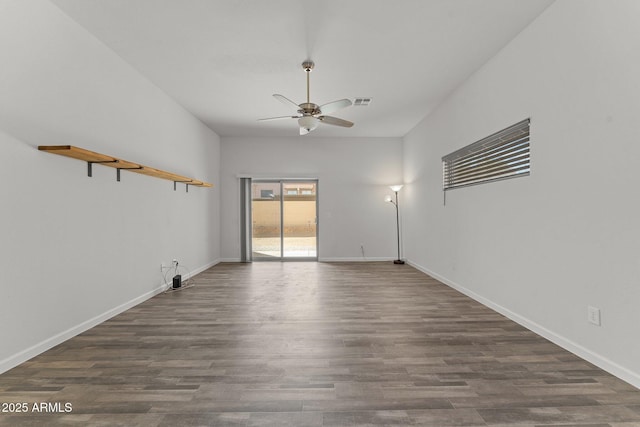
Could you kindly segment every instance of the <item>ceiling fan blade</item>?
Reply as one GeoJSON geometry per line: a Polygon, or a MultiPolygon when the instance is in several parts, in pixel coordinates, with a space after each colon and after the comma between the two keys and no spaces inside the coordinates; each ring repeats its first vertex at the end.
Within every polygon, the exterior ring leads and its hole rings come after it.
{"type": "Polygon", "coordinates": [[[334,101],[320,106],[320,111],[321,109],[322,114],[329,114],[334,112],[352,105],[351,100],[347,99],[342,99],[340,100],[334,101]]]}
{"type": "Polygon", "coordinates": [[[302,116],[277,116],[279,117],[262,118],[257,120],[260,121],[265,121],[276,120],[293,118],[296,119],[302,116]]]}
{"type": "Polygon", "coordinates": [[[354,123],[346,120],[330,116],[318,116],[317,118],[324,123],[332,125],[340,126],[345,127],[351,127],[355,124],[354,123]]]}
{"type": "Polygon", "coordinates": [[[273,94],[273,98],[274,97],[284,104],[286,105],[295,107],[296,111],[300,109],[300,106],[294,102],[282,95],[278,94],[273,94]]]}

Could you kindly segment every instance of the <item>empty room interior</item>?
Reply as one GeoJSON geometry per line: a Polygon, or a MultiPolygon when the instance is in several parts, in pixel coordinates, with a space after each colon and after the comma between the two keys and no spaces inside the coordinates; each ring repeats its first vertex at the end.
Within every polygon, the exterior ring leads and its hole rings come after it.
{"type": "Polygon", "coordinates": [[[0,299],[0,426],[367,426],[640,426],[640,225],[639,175],[640,157],[640,2],[633,0],[273,0],[0,0],[0,216],[2,292],[0,299]]]}

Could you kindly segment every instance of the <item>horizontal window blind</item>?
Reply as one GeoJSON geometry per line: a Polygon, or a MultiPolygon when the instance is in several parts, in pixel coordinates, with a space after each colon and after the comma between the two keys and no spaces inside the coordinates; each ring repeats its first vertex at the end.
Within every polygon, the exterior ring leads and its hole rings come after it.
{"type": "Polygon", "coordinates": [[[529,140],[530,118],[520,122],[447,155],[442,158],[443,166],[443,186],[444,190],[502,179],[529,175],[530,169],[530,151],[529,140]]]}

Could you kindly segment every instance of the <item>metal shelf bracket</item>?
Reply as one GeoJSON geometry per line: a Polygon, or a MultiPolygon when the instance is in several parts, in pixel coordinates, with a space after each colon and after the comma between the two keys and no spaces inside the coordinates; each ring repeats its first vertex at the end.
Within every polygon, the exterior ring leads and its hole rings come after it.
{"type": "Polygon", "coordinates": [[[177,183],[185,183],[186,185],[186,192],[188,192],[188,188],[189,184],[187,184],[193,181],[191,180],[187,181],[174,181],[174,191],[176,191],[177,187],[177,183]]]}
{"type": "Polygon", "coordinates": [[[121,179],[121,175],[120,171],[123,170],[138,170],[143,169],[143,166],[137,166],[139,167],[123,168],[116,168],[117,174],[117,180],[119,183],[121,179]]]}
{"type": "Polygon", "coordinates": [[[103,161],[87,161],[88,171],[88,177],[92,177],[92,166],[95,162],[95,164],[114,163],[118,163],[120,161],[116,159],[115,160],[103,161]]]}

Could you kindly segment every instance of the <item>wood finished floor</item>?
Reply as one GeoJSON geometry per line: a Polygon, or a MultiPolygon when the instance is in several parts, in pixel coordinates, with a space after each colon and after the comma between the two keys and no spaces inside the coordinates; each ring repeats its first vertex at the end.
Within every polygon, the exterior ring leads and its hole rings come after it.
{"type": "Polygon", "coordinates": [[[382,263],[258,263],[250,264],[220,264],[195,277],[195,287],[158,296],[62,344],[0,376],[0,402],[71,402],[73,411],[66,414],[0,414],[1,426],[294,426],[579,426],[602,427],[640,426],[640,391],[634,388],[411,267],[382,263]]]}

